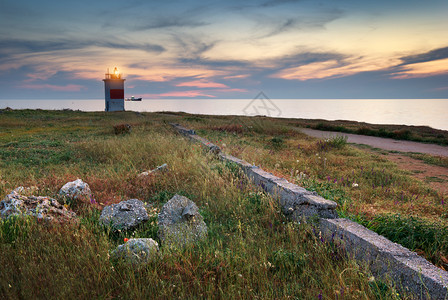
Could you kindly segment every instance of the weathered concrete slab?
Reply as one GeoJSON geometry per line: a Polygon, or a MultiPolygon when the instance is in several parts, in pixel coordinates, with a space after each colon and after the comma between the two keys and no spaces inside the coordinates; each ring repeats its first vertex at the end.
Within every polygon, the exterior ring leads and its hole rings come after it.
{"type": "Polygon", "coordinates": [[[344,248],[358,260],[364,261],[368,263],[373,274],[381,278],[390,278],[396,284],[398,289],[410,293],[418,299],[448,299],[448,272],[438,268],[417,254],[398,244],[394,243],[370,230],[361,225],[347,219],[321,219],[319,224],[321,232],[328,237],[332,237],[336,243],[340,243],[344,248]]]}
{"type": "Polygon", "coordinates": [[[196,135],[195,131],[193,130],[188,129],[184,127],[179,124],[175,123],[170,123],[177,131],[184,135],[196,135]]]}
{"type": "Polygon", "coordinates": [[[247,171],[248,169],[257,168],[259,168],[246,162],[245,161],[231,155],[227,154],[221,152],[221,153],[218,154],[218,156],[221,160],[237,164],[238,165],[244,170],[242,171],[247,171]]]}
{"type": "Polygon", "coordinates": [[[304,217],[306,218],[316,216],[326,218],[337,218],[337,213],[335,210],[337,206],[335,202],[328,200],[310,192],[303,188],[289,182],[285,179],[276,176],[259,168],[251,168],[246,170],[246,174],[254,181],[254,183],[262,187],[265,191],[278,198],[281,207],[284,214],[294,220],[300,220],[304,217]]]}
{"type": "Polygon", "coordinates": [[[170,123],[177,131],[186,136],[190,139],[197,142],[201,143],[201,144],[209,149],[209,151],[215,154],[219,154],[221,151],[220,147],[201,137],[197,135],[195,131],[193,130],[188,129],[176,123],[170,123]]]}

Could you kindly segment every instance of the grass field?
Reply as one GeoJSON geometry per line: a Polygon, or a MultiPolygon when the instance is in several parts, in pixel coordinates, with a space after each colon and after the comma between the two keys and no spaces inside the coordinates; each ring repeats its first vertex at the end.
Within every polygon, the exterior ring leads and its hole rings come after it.
{"type": "Polygon", "coordinates": [[[78,224],[42,224],[30,218],[18,218],[0,222],[0,298],[90,298],[111,299],[183,298],[344,299],[383,299],[406,298],[406,294],[399,296],[390,283],[376,280],[365,267],[346,257],[345,253],[331,242],[322,240],[310,225],[287,222],[273,199],[251,185],[239,170],[223,163],[174,132],[168,122],[181,123],[221,146],[223,150],[317,192],[326,198],[338,202],[340,215],[351,218],[421,253],[442,268],[448,253],[447,228],[448,209],[443,196],[376,155],[347,146],[344,140],[314,140],[292,130],[288,120],[277,120],[148,113],[90,113],[66,111],[21,110],[0,112],[0,193],[2,197],[18,186],[38,186],[40,195],[56,196],[63,183],[79,178],[89,183],[98,204],[78,202],[69,204],[81,219],[78,224]],[[176,193],[184,195],[196,202],[208,226],[208,239],[202,243],[186,249],[176,250],[161,249],[159,257],[146,266],[137,268],[109,261],[109,252],[129,237],[151,237],[158,241],[156,215],[136,231],[115,233],[98,225],[101,208],[105,205],[133,198],[152,203],[157,210],[176,193]],[[168,163],[169,172],[144,179],[136,177],[141,172],[163,164],[168,163]],[[131,134],[114,135],[113,124],[131,123],[131,134]]]}

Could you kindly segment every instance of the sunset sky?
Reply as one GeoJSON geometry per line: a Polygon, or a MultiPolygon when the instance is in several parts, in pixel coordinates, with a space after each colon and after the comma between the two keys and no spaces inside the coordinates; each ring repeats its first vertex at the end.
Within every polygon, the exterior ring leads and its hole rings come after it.
{"type": "Polygon", "coordinates": [[[103,98],[103,78],[107,68],[118,67],[126,79],[126,96],[134,95],[149,98],[252,98],[261,90],[271,98],[448,98],[448,0],[381,0],[373,1],[351,0],[336,0],[309,1],[305,0],[219,1],[125,1],[1,0],[0,8],[0,99],[86,99],[103,98]]]}

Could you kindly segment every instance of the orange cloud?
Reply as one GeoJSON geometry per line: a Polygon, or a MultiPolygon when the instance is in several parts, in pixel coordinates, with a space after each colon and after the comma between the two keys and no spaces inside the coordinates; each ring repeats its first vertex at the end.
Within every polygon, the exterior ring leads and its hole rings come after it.
{"type": "Polygon", "coordinates": [[[243,74],[239,75],[234,75],[222,77],[225,79],[239,79],[246,78],[250,76],[249,74],[243,74]]]}
{"type": "Polygon", "coordinates": [[[137,96],[144,98],[152,98],[152,99],[156,98],[175,97],[179,98],[183,98],[188,97],[186,98],[201,97],[207,97],[214,98],[217,96],[202,93],[201,91],[193,91],[189,90],[191,91],[173,91],[164,93],[156,94],[140,94],[137,96]]]}
{"type": "Polygon", "coordinates": [[[32,89],[45,89],[55,91],[60,91],[75,92],[79,91],[83,89],[83,86],[80,85],[70,84],[63,86],[54,85],[48,84],[25,84],[20,86],[21,88],[32,89]]]}
{"type": "Polygon", "coordinates": [[[437,75],[448,74],[448,58],[443,59],[406,65],[401,67],[402,71],[393,74],[391,78],[396,79],[402,79],[417,78],[428,77],[437,75]]]}
{"type": "Polygon", "coordinates": [[[200,79],[202,80],[198,80],[176,84],[176,86],[181,87],[189,87],[208,88],[226,88],[229,87],[224,84],[214,82],[206,81],[208,80],[204,80],[200,79]]]}
{"type": "Polygon", "coordinates": [[[304,81],[312,79],[318,79],[350,76],[361,72],[376,71],[389,68],[401,62],[397,59],[371,58],[358,57],[345,60],[341,62],[334,60],[330,60],[322,62],[316,62],[297,67],[285,69],[271,76],[271,77],[292,80],[299,80],[304,81]]]}

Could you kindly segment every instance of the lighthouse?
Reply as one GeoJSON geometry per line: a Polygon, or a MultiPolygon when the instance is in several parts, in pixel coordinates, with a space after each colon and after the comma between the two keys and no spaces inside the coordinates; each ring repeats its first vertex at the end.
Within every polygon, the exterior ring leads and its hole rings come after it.
{"type": "Polygon", "coordinates": [[[122,79],[119,70],[115,66],[113,73],[109,73],[109,69],[105,75],[105,79],[103,79],[105,86],[105,112],[114,111],[124,111],[124,83],[125,79],[122,79]]]}

